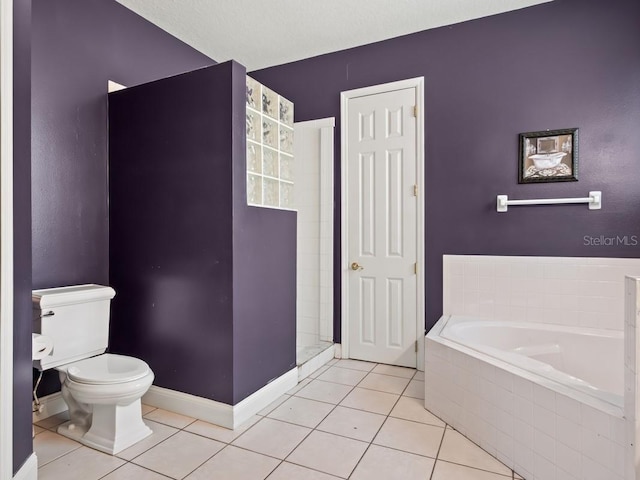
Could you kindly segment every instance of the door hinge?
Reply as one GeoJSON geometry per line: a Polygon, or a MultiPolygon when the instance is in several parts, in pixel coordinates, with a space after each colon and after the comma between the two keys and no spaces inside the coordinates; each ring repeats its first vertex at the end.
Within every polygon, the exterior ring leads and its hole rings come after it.
{"type": "Polygon", "coordinates": [[[416,184],[414,184],[413,189],[413,196],[417,197],[418,195],[418,185],[416,184]]]}
{"type": "Polygon", "coordinates": [[[416,274],[417,276],[418,270],[417,261],[416,263],[415,261],[414,266],[414,274],[416,274]]]}
{"type": "Polygon", "coordinates": [[[417,105],[413,107],[413,117],[416,117],[417,119],[418,113],[418,107],[417,105]]]}
{"type": "Polygon", "coordinates": [[[414,345],[415,353],[419,352],[418,351],[418,341],[416,340],[414,345]]]}

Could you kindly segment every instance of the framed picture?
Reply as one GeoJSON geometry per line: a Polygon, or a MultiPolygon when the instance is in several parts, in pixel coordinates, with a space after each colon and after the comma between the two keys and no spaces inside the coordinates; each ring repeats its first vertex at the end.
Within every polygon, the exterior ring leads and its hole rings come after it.
{"type": "Polygon", "coordinates": [[[545,182],[578,181],[578,128],[569,129],[522,133],[519,136],[520,143],[518,179],[518,183],[538,183],[545,182]]]}

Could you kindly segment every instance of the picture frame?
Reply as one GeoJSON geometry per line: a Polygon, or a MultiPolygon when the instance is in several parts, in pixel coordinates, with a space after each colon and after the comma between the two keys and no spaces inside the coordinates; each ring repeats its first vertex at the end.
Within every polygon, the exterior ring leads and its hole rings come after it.
{"type": "Polygon", "coordinates": [[[549,130],[523,133],[519,133],[519,151],[518,184],[574,181],[578,181],[578,128],[568,128],[570,129],[549,130]]]}

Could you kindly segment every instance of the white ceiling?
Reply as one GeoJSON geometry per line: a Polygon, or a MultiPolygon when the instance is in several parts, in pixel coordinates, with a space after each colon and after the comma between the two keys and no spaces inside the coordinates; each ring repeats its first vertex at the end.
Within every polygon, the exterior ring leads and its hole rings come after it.
{"type": "Polygon", "coordinates": [[[246,66],[249,71],[311,57],[420,31],[544,3],[551,0],[151,0],[117,0],[117,1],[218,62],[234,59],[246,66]]]}

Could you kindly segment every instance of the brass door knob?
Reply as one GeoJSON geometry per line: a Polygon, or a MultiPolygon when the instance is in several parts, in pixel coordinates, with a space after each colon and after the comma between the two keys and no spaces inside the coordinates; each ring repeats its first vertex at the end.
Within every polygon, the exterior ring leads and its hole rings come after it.
{"type": "Polygon", "coordinates": [[[357,262],[353,262],[351,265],[351,269],[355,271],[361,270],[365,267],[360,266],[357,262]]]}

